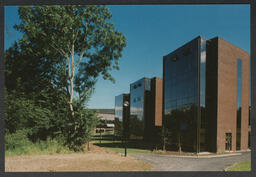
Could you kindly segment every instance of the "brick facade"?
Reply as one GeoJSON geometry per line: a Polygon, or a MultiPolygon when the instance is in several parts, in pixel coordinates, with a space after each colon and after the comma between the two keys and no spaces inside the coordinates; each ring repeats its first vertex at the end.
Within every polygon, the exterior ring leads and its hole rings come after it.
{"type": "Polygon", "coordinates": [[[217,101],[218,99],[217,123],[217,152],[221,152],[225,151],[225,133],[232,133],[232,151],[236,150],[236,136],[237,98],[237,59],[242,59],[242,106],[241,129],[241,150],[245,150],[248,149],[248,135],[249,101],[249,62],[250,62],[248,53],[237,47],[220,38],[215,38],[218,42],[218,94],[217,101]]]}
{"type": "MultiPolygon", "coordinates": [[[[242,150],[248,150],[248,134],[250,130],[249,123],[249,85],[250,63],[249,54],[245,51],[234,45],[218,37],[206,41],[206,64],[205,103],[205,108],[206,112],[205,121],[206,121],[205,128],[199,127],[204,130],[194,140],[198,142],[195,145],[200,148],[195,151],[224,152],[228,149],[226,146],[226,133],[232,136],[231,151],[242,150]],[[238,110],[237,99],[238,78],[238,59],[240,59],[242,64],[241,73],[242,78],[241,101],[241,127],[240,140],[235,136],[239,135],[238,118],[238,110]],[[200,139],[201,135],[204,139],[201,143],[200,139]]],[[[197,60],[198,62],[197,68],[199,73],[201,72],[200,56],[192,55],[196,52],[201,54],[202,46],[194,49],[191,44],[204,38],[199,36],[190,42],[175,50],[164,57],[163,86],[163,96],[166,100],[172,100],[176,97],[171,93],[171,89],[165,91],[166,83],[172,81],[166,81],[165,75],[169,80],[178,78],[182,73],[177,74],[181,70],[177,70],[172,67],[178,65],[169,61],[169,67],[165,67],[166,60],[169,60],[175,56],[178,56],[178,61],[174,60],[176,63],[187,60],[189,62],[188,58],[179,53],[189,47],[192,51],[190,60],[197,60]],[[174,78],[169,76],[172,70],[178,76],[174,78]],[[172,95],[167,98],[166,99],[165,94],[172,95]],[[167,75],[164,73],[170,73],[167,75]]],[[[166,120],[173,120],[172,125],[179,125],[179,121],[182,120],[182,117],[171,118],[173,114],[168,113],[168,108],[166,108],[166,116],[163,112],[163,117],[167,126],[166,120]]],[[[196,121],[200,122],[202,119],[200,109],[198,109],[196,118],[191,116],[191,122],[196,121]]],[[[200,82],[197,87],[198,93],[198,100],[205,98],[201,95],[200,82]]],[[[202,75],[198,74],[193,80],[201,81],[202,75]]],[[[190,133],[198,131],[199,124],[197,124],[190,133]]],[[[170,126],[172,133],[181,131],[170,126]]],[[[175,143],[175,137],[171,137],[170,142],[175,143]]],[[[196,101],[195,104],[197,106],[202,103],[196,101]]],[[[186,141],[192,145],[193,142],[186,141]]],[[[178,88],[184,91],[185,88],[178,88]]],[[[168,106],[173,109],[170,103],[168,106]]],[[[192,124],[188,126],[192,128],[192,124]]]]}

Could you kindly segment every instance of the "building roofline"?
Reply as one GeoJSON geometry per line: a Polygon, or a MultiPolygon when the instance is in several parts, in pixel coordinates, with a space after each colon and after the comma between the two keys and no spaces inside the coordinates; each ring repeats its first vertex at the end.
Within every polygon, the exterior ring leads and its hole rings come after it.
{"type": "MultiPolygon", "coordinates": [[[[188,42],[187,42],[181,46],[177,48],[171,52],[166,55],[162,56],[164,57],[169,56],[167,55],[171,55],[170,54],[175,52],[181,48],[182,48],[188,44],[189,43],[197,39],[204,38],[204,37],[200,35],[194,38],[188,42]]],[[[235,47],[240,49],[245,52],[249,55],[250,55],[249,52],[248,52],[234,44],[218,36],[215,37],[210,39],[206,39],[206,40],[210,40],[208,41],[216,39],[220,39],[235,47]]]]}
{"type": "Polygon", "coordinates": [[[250,56],[249,52],[248,52],[236,45],[222,38],[222,37],[217,36],[208,40],[220,39],[235,47],[240,49],[245,52],[250,56]]]}
{"type": "Polygon", "coordinates": [[[162,56],[164,57],[169,56],[167,55],[171,55],[170,54],[175,52],[181,48],[182,48],[188,44],[189,43],[197,39],[203,38],[203,37],[199,35],[200,36],[198,36],[194,38],[188,42],[187,42],[181,46],[177,48],[171,52],[166,55],[162,56]]]}
{"type": "Polygon", "coordinates": [[[163,79],[160,77],[154,76],[156,77],[152,77],[151,79],[163,79]]]}
{"type": "Polygon", "coordinates": [[[148,77],[143,77],[135,81],[130,83],[130,85],[131,85],[140,80],[145,79],[143,80],[147,79],[151,79],[148,77]]]}

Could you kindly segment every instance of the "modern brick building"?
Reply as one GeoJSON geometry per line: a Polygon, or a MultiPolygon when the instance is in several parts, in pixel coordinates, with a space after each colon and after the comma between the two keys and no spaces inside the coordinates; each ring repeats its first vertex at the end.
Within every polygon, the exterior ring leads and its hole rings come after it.
{"type": "Polygon", "coordinates": [[[149,141],[154,141],[158,139],[160,129],[162,125],[162,79],[154,77],[155,78],[143,78],[135,82],[130,84],[130,117],[129,121],[130,139],[143,139],[149,141]]]}
{"type": "Polygon", "coordinates": [[[161,131],[162,121],[162,79],[154,77],[150,79],[148,78],[143,78],[135,82],[130,84],[130,94],[123,94],[116,96],[115,101],[116,131],[118,131],[118,126],[125,116],[123,111],[124,109],[123,104],[125,100],[130,102],[129,106],[129,118],[126,122],[126,124],[124,120],[123,123],[128,125],[127,131],[129,135],[129,139],[138,140],[159,141],[159,132],[161,131]]]}
{"type": "Polygon", "coordinates": [[[163,57],[163,116],[165,131],[168,137],[168,144],[169,148],[180,149],[184,151],[202,152],[203,151],[218,152],[242,150],[247,150],[250,131],[249,124],[249,61],[249,54],[245,51],[226,41],[218,37],[208,40],[202,37],[198,37],[167,55],[163,57]]]}
{"type": "Polygon", "coordinates": [[[146,101],[145,106],[146,111],[145,118],[145,133],[144,137],[145,139],[158,144],[162,141],[161,140],[160,134],[162,129],[162,94],[162,88],[163,82],[161,78],[159,78],[155,77],[150,79],[150,92],[148,92],[146,101]]]}
{"type": "Polygon", "coordinates": [[[151,89],[150,80],[149,78],[143,78],[131,84],[130,85],[130,117],[129,121],[130,133],[130,139],[143,139],[145,134],[146,134],[145,129],[146,129],[145,124],[146,117],[147,111],[148,110],[146,106],[147,104],[148,95],[151,89]]]}

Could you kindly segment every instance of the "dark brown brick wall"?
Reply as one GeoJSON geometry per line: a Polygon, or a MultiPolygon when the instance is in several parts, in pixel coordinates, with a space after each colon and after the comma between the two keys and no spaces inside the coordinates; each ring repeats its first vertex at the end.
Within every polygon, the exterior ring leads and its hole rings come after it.
{"type": "Polygon", "coordinates": [[[221,152],[225,151],[225,133],[232,133],[232,150],[235,151],[236,149],[236,129],[237,91],[237,60],[239,57],[242,61],[242,107],[241,130],[241,150],[244,150],[248,148],[248,122],[249,92],[249,54],[241,49],[235,46],[220,38],[216,38],[218,41],[218,82],[217,87],[218,89],[217,94],[218,92],[217,102],[218,100],[217,109],[217,152],[221,152]]]}
{"type": "Polygon", "coordinates": [[[145,95],[145,128],[144,139],[147,140],[154,141],[158,138],[159,132],[159,128],[155,127],[158,126],[162,126],[162,80],[163,79],[154,77],[154,78],[151,79],[151,91],[147,91],[145,95]]]}
{"type": "Polygon", "coordinates": [[[155,126],[162,126],[162,101],[163,97],[162,86],[163,82],[161,78],[154,78],[155,80],[155,96],[154,94],[155,98],[155,126]]]}

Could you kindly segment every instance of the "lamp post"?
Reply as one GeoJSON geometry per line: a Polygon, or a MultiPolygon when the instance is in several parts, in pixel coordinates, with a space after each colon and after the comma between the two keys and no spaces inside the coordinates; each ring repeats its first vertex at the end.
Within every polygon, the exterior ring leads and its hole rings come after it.
{"type": "Polygon", "coordinates": [[[124,113],[123,125],[123,129],[124,143],[125,153],[124,155],[126,158],[127,154],[127,130],[128,132],[127,127],[127,122],[129,115],[128,106],[129,108],[129,102],[127,101],[125,101],[123,105],[124,107],[124,111],[125,115],[124,113]]]}

